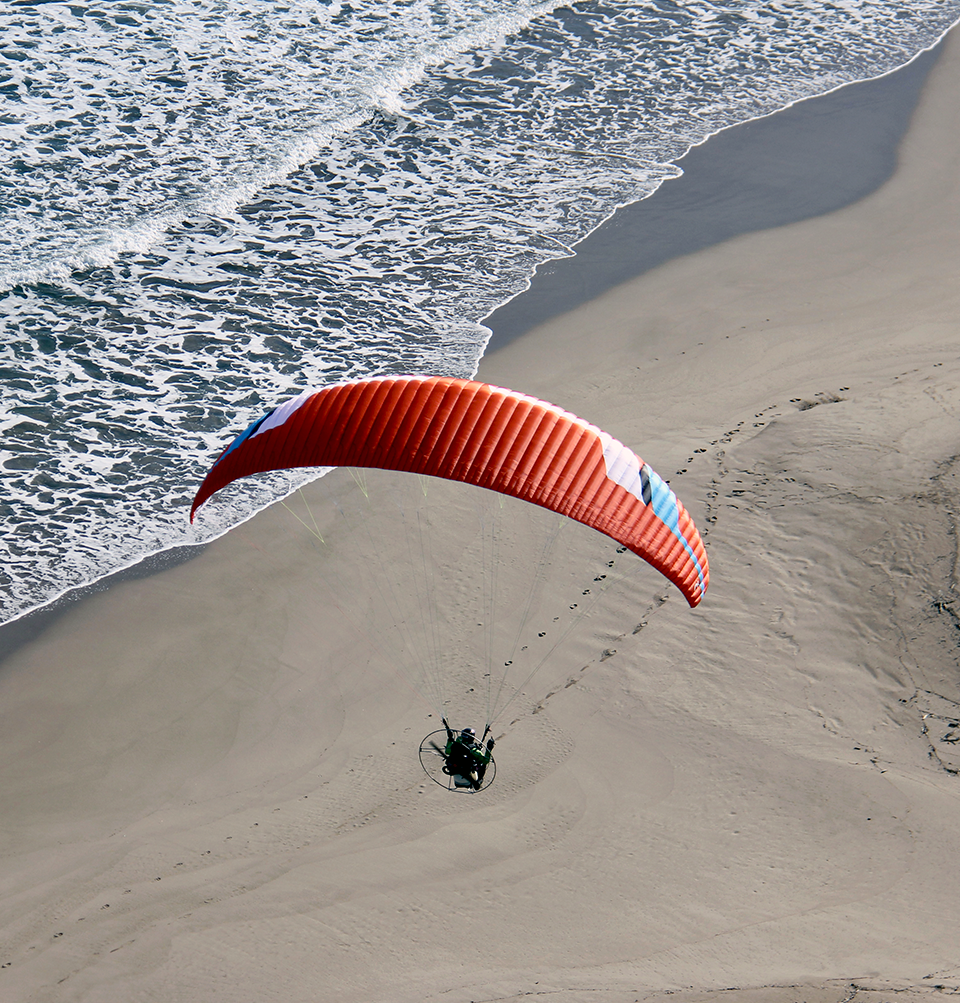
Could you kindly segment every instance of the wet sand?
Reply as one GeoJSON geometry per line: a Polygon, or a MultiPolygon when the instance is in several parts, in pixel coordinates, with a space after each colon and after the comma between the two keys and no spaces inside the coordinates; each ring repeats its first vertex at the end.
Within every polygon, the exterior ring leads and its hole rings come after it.
{"type": "Polygon", "coordinates": [[[548,262],[538,268],[527,291],[498,309],[487,319],[493,331],[488,347],[495,350],[529,330],[671,260],[746,233],[785,225],[840,209],[870,194],[890,178],[896,166],[898,148],[928,75],[941,50],[942,43],[892,74],[854,84],[718,133],[677,161],[682,176],[665,182],[653,196],[623,208],[576,247],[576,256],[548,262]]]}
{"type": "MultiPolygon", "coordinates": [[[[956,576],[960,407],[960,283],[960,39],[954,34],[931,72],[890,180],[854,205],[820,217],[742,236],[661,265],[538,327],[485,358],[478,378],[531,392],[580,413],[636,448],[676,489],[707,539],[712,587],[696,612],[651,572],[587,618],[502,722],[497,783],[481,796],[455,797],[424,780],[414,749],[437,721],[318,592],[310,536],[278,505],[208,547],[196,559],[83,599],[17,648],[0,666],[2,861],[0,869],[0,985],[11,1000],[113,1002],[117,1000],[350,1001],[592,1000],[772,1001],[917,1000],[959,988],[960,686],[956,576]]],[[[311,508],[326,533],[334,500],[353,489],[342,470],[310,487],[311,508]]],[[[548,601],[564,603],[568,582],[548,582],[548,601]]]]}

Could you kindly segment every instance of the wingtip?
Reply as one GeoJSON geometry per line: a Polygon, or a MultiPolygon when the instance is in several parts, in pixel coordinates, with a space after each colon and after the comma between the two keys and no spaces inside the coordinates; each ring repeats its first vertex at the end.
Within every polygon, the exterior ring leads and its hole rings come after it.
{"type": "Polygon", "coordinates": [[[192,525],[194,523],[196,514],[206,499],[201,496],[201,492],[198,492],[192,503],[189,515],[189,520],[192,525]]]}

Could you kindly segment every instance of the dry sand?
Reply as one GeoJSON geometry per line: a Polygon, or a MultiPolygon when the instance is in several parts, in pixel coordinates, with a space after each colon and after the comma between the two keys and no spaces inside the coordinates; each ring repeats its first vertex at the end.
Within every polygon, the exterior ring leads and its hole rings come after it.
{"type": "MultiPolygon", "coordinates": [[[[956,588],[960,390],[960,37],[954,35],[930,77],[891,180],[868,198],[828,216],[739,238],[665,265],[534,331],[485,359],[478,376],[542,396],[585,415],[633,446],[678,489],[708,541],[713,580],[705,602],[694,612],[650,573],[586,620],[503,722],[497,783],[483,795],[461,798],[423,781],[413,750],[436,720],[318,596],[310,540],[278,505],[230,534],[190,562],[80,601],[5,661],[0,672],[2,859],[0,997],[20,1001],[443,1001],[502,1000],[820,1002],[915,1000],[960,989],[960,685],[956,588]]],[[[332,498],[351,488],[340,471],[310,490],[324,530],[332,498]]]]}

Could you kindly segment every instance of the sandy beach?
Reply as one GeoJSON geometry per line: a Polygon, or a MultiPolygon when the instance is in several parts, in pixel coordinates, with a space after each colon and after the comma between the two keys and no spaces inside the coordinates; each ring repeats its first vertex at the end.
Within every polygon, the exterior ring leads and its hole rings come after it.
{"type": "MultiPolygon", "coordinates": [[[[415,749],[437,718],[362,639],[363,601],[346,618],[319,585],[311,536],[281,505],[267,510],[184,563],[90,596],[66,608],[0,662],[1,761],[0,996],[32,1003],[201,1000],[419,1003],[517,1000],[814,1003],[909,1001],[960,993],[960,604],[956,598],[960,381],[960,39],[955,30],[928,76],[890,179],[854,204],[798,223],[746,234],[660,265],[529,331],[484,358],[477,378],[534,394],[583,415],[634,448],[675,488],[706,539],[712,587],[695,612],[654,571],[645,572],[586,617],[498,724],[497,782],[480,796],[452,796],[424,778],[415,749]]],[[[331,533],[334,501],[357,487],[340,470],[307,489],[320,533],[331,533]]],[[[566,603],[569,581],[548,581],[545,603],[566,603]]]]}

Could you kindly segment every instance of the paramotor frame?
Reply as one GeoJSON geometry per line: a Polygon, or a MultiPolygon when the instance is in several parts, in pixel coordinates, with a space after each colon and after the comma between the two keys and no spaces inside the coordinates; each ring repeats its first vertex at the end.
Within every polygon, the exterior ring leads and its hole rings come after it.
{"type": "Polygon", "coordinates": [[[487,765],[480,786],[476,787],[468,783],[457,783],[456,775],[446,772],[447,759],[444,751],[447,740],[447,733],[445,729],[440,729],[429,734],[422,740],[419,750],[420,763],[424,771],[431,780],[450,791],[468,793],[477,793],[491,787],[496,775],[496,764],[492,754],[487,765]]]}

